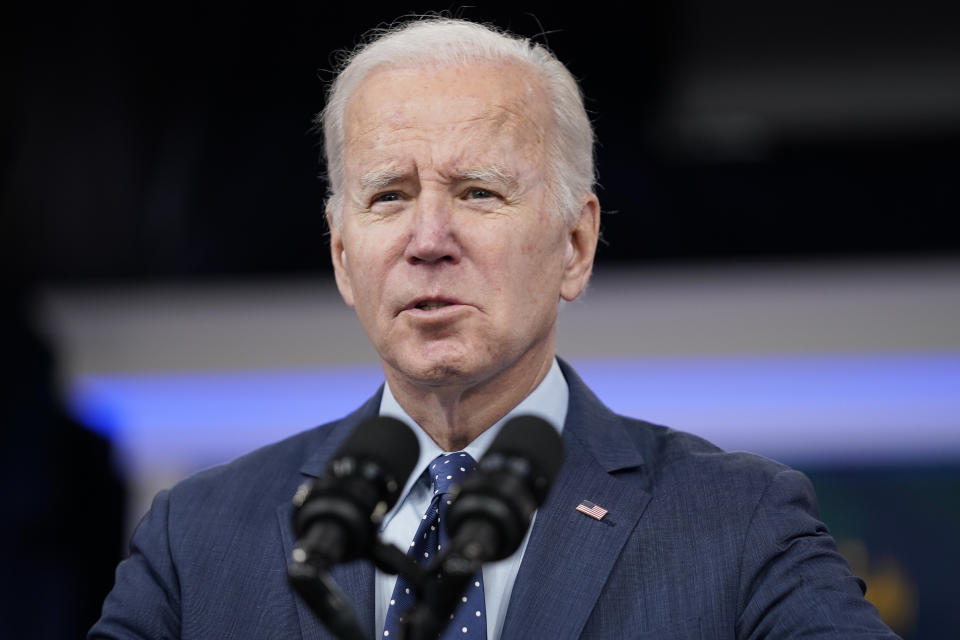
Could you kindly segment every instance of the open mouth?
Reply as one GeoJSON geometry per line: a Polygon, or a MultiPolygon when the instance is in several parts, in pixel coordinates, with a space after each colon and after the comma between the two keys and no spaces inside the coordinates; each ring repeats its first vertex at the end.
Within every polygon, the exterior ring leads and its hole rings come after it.
{"type": "Polygon", "coordinates": [[[432,310],[448,306],[453,303],[442,301],[424,301],[419,303],[415,307],[416,309],[425,310],[432,310]]]}

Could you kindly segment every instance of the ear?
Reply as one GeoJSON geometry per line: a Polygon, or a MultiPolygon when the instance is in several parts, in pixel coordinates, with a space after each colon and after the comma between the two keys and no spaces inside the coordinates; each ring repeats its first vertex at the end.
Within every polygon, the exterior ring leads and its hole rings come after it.
{"type": "Polygon", "coordinates": [[[560,293],[562,298],[567,301],[571,301],[578,297],[586,286],[592,272],[592,267],[599,235],[600,208],[596,195],[591,193],[583,203],[576,221],[567,231],[567,243],[563,277],[560,293]]]}
{"type": "Polygon", "coordinates": [[[330,230],[330,244],[331,258],[334,269],[336,283],[339,291],[344,301],[348,306],[353,307],[354,303],[348,260],[343,241],[341,231],[334,226],[329,203],[326,212],[327,223],[330,230]]]}

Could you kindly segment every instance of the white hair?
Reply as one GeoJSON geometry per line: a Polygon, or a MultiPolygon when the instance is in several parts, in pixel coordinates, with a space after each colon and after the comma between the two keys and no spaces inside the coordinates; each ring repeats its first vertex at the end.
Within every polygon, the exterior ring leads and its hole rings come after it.
{"type": "Polygon", "coordinates": [[[563,64],[543,45],[466,20],[428,17],[372,32],[373,39],[346,56],[330,89],[325,109],[317,117],[317,124],[323,126],[328,184],[327,208],[335,228],[340,229],[344,192],[344,121],[347,104],[353,93],[371,71],[382,66],[413,67],[431,64],[458,66],[476,62],[515,61],[528,66],[543,80],[554,119],[553,133],[548,140],[549,178],[552,182],[555,206],[565,221],[574,222],[584,199],[594,188],[593,131],[577,81],[563,64]]]}

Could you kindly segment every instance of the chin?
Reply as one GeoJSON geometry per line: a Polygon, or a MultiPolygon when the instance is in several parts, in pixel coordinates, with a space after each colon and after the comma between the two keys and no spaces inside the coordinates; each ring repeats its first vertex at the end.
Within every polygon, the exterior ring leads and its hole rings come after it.
{"type": "Polygon", "coordinates": [[[442,386],[446,385],[468,383],[478,377],[477,363],[471,362],[471,358],[465,358],[463,352],[453,351],[448,353],[438,353],[409,355],[394,359],[386,359],[391,367],[408,379],[417,384],[429,386],[442,386]]]}
{"type": "Polygon", "coordinates": [[[453,360],[441,360],[431,362],[422,362],[416,367],[410,367],[400,370],[408,377],[421,384],[436,386],[459,383],[463,382],[472,377],[471,372],[460,363],[453,360]]]}

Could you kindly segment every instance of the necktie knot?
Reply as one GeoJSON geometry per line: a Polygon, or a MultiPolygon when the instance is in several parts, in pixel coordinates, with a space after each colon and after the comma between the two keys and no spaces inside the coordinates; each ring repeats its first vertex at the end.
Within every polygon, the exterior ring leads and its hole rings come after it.
{"type": "Polygon", "coordinates": [[[449,493],[452,485],[462,483],[477,464],[470,455],[462,451],[439,456],[430,464],[430,472],[435,495],[441,495],[449,493]]]}

